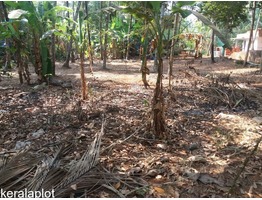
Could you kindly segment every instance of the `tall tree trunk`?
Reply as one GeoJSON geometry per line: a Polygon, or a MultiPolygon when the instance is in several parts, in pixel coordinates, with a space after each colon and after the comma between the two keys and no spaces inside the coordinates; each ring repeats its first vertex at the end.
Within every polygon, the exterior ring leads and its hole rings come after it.
{"type": "Polygon", "coordinates": [[[256,38],[258,30],[258,28],[260,21],[260,8],[258,11],[257,24],[256,22],[255,35],[254,33],[251,46],[251,50],[254,50],[254,45],[256,38]]]}
{"type": "MultiPolygon", "coordinates": [[[[51,59],[52,63],[52,75],[55,76],[56,67],[55,64],[56,57],[55,56],[55,35],[53,32],[51,39],[51,55],[52,55],[51,59]]],[[[52,28],[55,29],[56,27],[55,23],[56,21],[53,17],[52,22],[52,28]]],[[[54,6],[53,4],[54,8],[57,4],[56,0],[55,2],[54,0],[54,6]]]]}
{"type": "MultiPolygon", "coordinates": [[[[74,31],[76,24],[75,26],[75,22],[72,27],[72,29],[69,44],[68,42],[67,51],[66,60],[62,67],[65,68],[70,68],[69,65],[70,58],[70,54],[72,49],[73,38],[72,33],[73,35],[73,29],[74,31]]],[[[76,21],[78,16],[81,4],[81,1],[78,1],[77,7],[74,15],[73,20],[76,21]]]]}
{"type": "Polygon", "coordinates": [[[214,32],[212,29],[211,43],[211,48],[210,49],[211,53],[210,51],[211,55],[211,63],[215,63],[214,54],[214,44],[215,40],[214,42],[215,36],[214,32]]]}
{"type": "Polygon", "coordinates": [[[103,15],[102,11],[103,5],[103,1],[100,1],[100,19],[99,24],[100,38],[100,50],[101,60],[103,60],[103,32],[102,27],[103,15]]]}
{"type": "Polygon", "coordinates": [[[262,52],[261,50],[260,57],[260,73],[262,73],[262,52]]]}
{"type": "Polygon", "coordinates": [[[252,17],[251,26],[249,39],[248,44],[247,51],[245,55],[245,56],[244,64],[242,65],[246,66],[247,64],[247,62],[249,54],[249,50],[250,48],[253,35],[254,24],[255,20],[255,13],[257,5],[257,2],[255,1],[253,2],[251,3],[253,3],[252,12],[252,17]]]}
{"type": "MultiPolygon", "coordinates": [[[[107,69],[106,65],[107,55],[107,50],[108,36],[108,32],[107,34],[109,23],[109,17],[110,17],[108,13],[106,13],[106,24],[104,37],[104,41],[103,56],[103,69],[107,69]]],[[[109,1],[109,5],[110,7],[110,3],[109,1]]]]}
{"type": "MultiPolygon", "coordinates": [[[[71,56],[70,57],[71,63],[75,63],[75,59],[76,61],[75,56],[75,52],[77,51],[78,47],[78,46],[77,42],[72,42],[71,52],[71,56]]],[[[72,9],[74,12],[75,8],[75,3],[77,3],[73,1],[72,4],[72,9]]],[[[81,6],[80,7],[81,9],[81,6]]]]}
{"type": "Polygon", "coordinates": [[[130,59],[129,58],[130,43],[130,36],[132,25],[132,14],[130,14],[129,23],[128,32],[127,43],[126,56],[126,60],[130,59]]]}
{"type": "MultiPolygon", "coordinates": [[[[89,23],[87,23],[87,27],[88,39],[88,52],[89,58],[90,72],[93,73],[93,50],[91,42],[91,36],[89,23]]],[[[89,1],[86,1],[85,4],[86,16],[87,20],[89,16],[88,9],[88,5],[89,1]]]]}
{"type": "Polygon", "coordinates": [[[178,27],[179,17],[179,13],[176,13],[174,21],[173,32],[173,36],[171,45],[169,61],[168,76],[169,74],[169,90],[171,90],[171,86],[172,84],[171,85],[173,74],[173,70],[174,54],[175,46],[176,38],[175,40],[174,36],[177,36],[178,32],[178,27]]]}

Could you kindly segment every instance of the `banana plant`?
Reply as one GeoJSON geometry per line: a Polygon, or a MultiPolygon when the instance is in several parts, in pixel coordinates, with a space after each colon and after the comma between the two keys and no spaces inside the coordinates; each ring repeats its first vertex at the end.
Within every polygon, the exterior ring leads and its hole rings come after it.
{"type": "Polygon", "coordinates": [[[4,26],[6,27],[5,34],[8,38],[13,40],[13,47],[14,51],[13,52],[15,55],[17,63],[18,74],[19,76],[19,80],[21,84],[24,82],[24,78],[26,80],[29,85],[30,81],[30,74],[28,70],[28,51],[27,44],[24,42],[28,40],[28,34],[27,36],[28,28],[28,21],[20,16],[22,16],[28,13],[27,12],[20,9],[17,10],[13,11],[9,13],[8,17],[10,20],[6,22],[4,26]]]}
{"type": "Polygon", "coordinates": [[[149,126],[153,131],[155,137],[160,138],[166,138],[165,131],[166,127],[165,118],[164,107],[163,86],[162,82],[163,72],[163,58],[162,60],[163,52],[163,35],[164,30],[161,25],[161,21],[160,12],[161,7],[164,2],[158,1],[149,1],[145,2],[135,2],[128,6],[123,9],[123,11],[132,14],[134,17],[143,19],[149,23],[151,27],[154,38],[156,42],[156,59],[157,75],[156,86],[154,91],[154,95],[152,101],[151,121],[149,126]]]}
{"type": "Polygon", "coordinates": [[[46,25],[45,30],[49,30],[48,31],[44,33],[41,39],[47,39],[51,40],[51,51],[52,71],[52,75],[55,76],[55,53],[56,55],[55,48],[55,36],[60,36],[68,34],[65,31],[64,34],[60,28],[60,30],[56,27],[56,23],[58,22],[62,23],[62,20],[66,19],[66,18],[59,15],[58,13],[65,12],[73,12],[72,9],[64,6],[56,6],[57,2],[52,3],[47,1],[45,2],[43,2],[44,11],[42,18],[45,25],[46,25]]]}
{"type": "MultiPolygon", "coordinates": [[[[45,81],[46,78],[45,75],[51,72],[52,68],[50,58],[48,55],[48,51],[49,51],[46,44],[44,40],[40,40],[40,38],[43,32],[42,21],[33,3],[29,1],[30,2],[6,2],[6,4],[16,9],[16,10],[11,11],[8,16],[10,20],[20,20],[24,17],[28,22],[29,28],[32,33],[33,38],[34,54],[34,63],[35,71],[38,76],[38,81],[41,82],[45,81]]],[[[9,27],[10,29],[14,35],[18,34],[18,30],[14,29],[10,26],[9,27]]]]}

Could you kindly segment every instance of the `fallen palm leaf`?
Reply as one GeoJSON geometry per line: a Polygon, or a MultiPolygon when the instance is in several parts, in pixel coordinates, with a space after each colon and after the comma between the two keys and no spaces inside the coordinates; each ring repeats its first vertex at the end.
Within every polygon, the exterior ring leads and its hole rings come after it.
{"type": "Polygon", "coordinates": [[[28,184],[28,188],[32,191],[37,191],[43,188],[44,189],[46,190],[51,189],[54,185],[54,183],[58,183],[61,179],[62,177],[60,172],[63,171],[60,167],[61,158],[69,152],[72,147],[72,144],[69,145],[60,147],[53,157],[49,156],[46,156],[42,161],[42,165],[38,165],[38,167],[35,173],[34,178],[32,178],[28,184]]]}
{"type": "Polygon", "coordinates": [[[64,192],[68,189],[68,186],[73,184],[74,183],[78,182],[81,177],[87,173],[97,164],[99,156],[100,149],[101,139],[104,133],[104,130],[105,120],[103,119],[101,130],[96,136],[94,140],[87,151],[84,154],[80,160],[75,163],[75,165],[72,165],[64,179],[55,187],[56,197],[62,197],[64,192]]]}
{"type": "Polygon", "coordinates": [[[22,186],[22,180],[29,176],[28,172],[32,170],[34,167],[35,169],[37,165],[42,158],[41,156],[35,155],[26,151],[19,153],[15,156],[3,166],[0,172],[0,178],[1,176],[0,183],[0,188],[7,189],[5,188],[11,189],[14,185],[17,190],[21,184],[22,186]],[[17,180],[14,182],[10,181],[12,180],[17,180]]]}

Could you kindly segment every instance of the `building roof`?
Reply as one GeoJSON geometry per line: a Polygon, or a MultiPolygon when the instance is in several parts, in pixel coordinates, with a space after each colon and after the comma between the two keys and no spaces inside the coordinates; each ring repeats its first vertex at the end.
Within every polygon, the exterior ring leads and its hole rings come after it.
{"type": "MultiPolygon", "coordinates": [[[[248,31],[245,33],[237,34],[237,37],[236,38],[232,38],[232,39],[239,40],[248,40],[250,36],[250,31],[248,31]]],[[[256,37],[261,37],[262,35],[262,30],[260,27],[258,30],[258,34],[257,32],[256,37]]],[[[253,32],[253,37],[255,33],[256,33],[254,29],[253,32]]]]}

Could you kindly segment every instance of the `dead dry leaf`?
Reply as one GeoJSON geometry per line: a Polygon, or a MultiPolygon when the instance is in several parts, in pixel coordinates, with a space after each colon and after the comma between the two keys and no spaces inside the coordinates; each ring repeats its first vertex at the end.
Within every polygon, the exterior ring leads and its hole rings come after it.
{"type": "Polygon", "coordinates": [[[76,191],[77,190],[77,186],[78,185],[74,184],[70,186],[72,189],[76,191]]]}
{"type": "Polygon", "coordinates": [[[157,169],[153,169],[149,170],[149,172],[145,175],[148,176],[153,177],[157,176],[159,172],[158,171],[157,169]]]}
{"type": "Polygon", "coordinates": [[[224,186],[223,185],[222,181],[217,180],[217,179],[212,177],[208,174],[204,173],[200,173],[200,176],[198,178],[199,181],[205,184],[210,184],[214,183],[220,186],[224,186]]]}
{"type": "Polygon", "coordinates": [[[202,157],[204,156],[198,155],[194,155],[196,156],[192,156],[188,158],[188,161],[193,162],[197,162],[206,163],[207,162],[206,158],[202,157]]]}
{"type": "Polygon", "coordinates": [[[157,193],[161,194],[165,194],[166,193],[164,189],[159,187],[154,187],[154,189],[157,193]]]}
{"type": "Polygon", "coordinates": [[[114,187],[115,189],[119,189],[121,185],[121,183],[119,182],[115,184],[114,187]]]}

